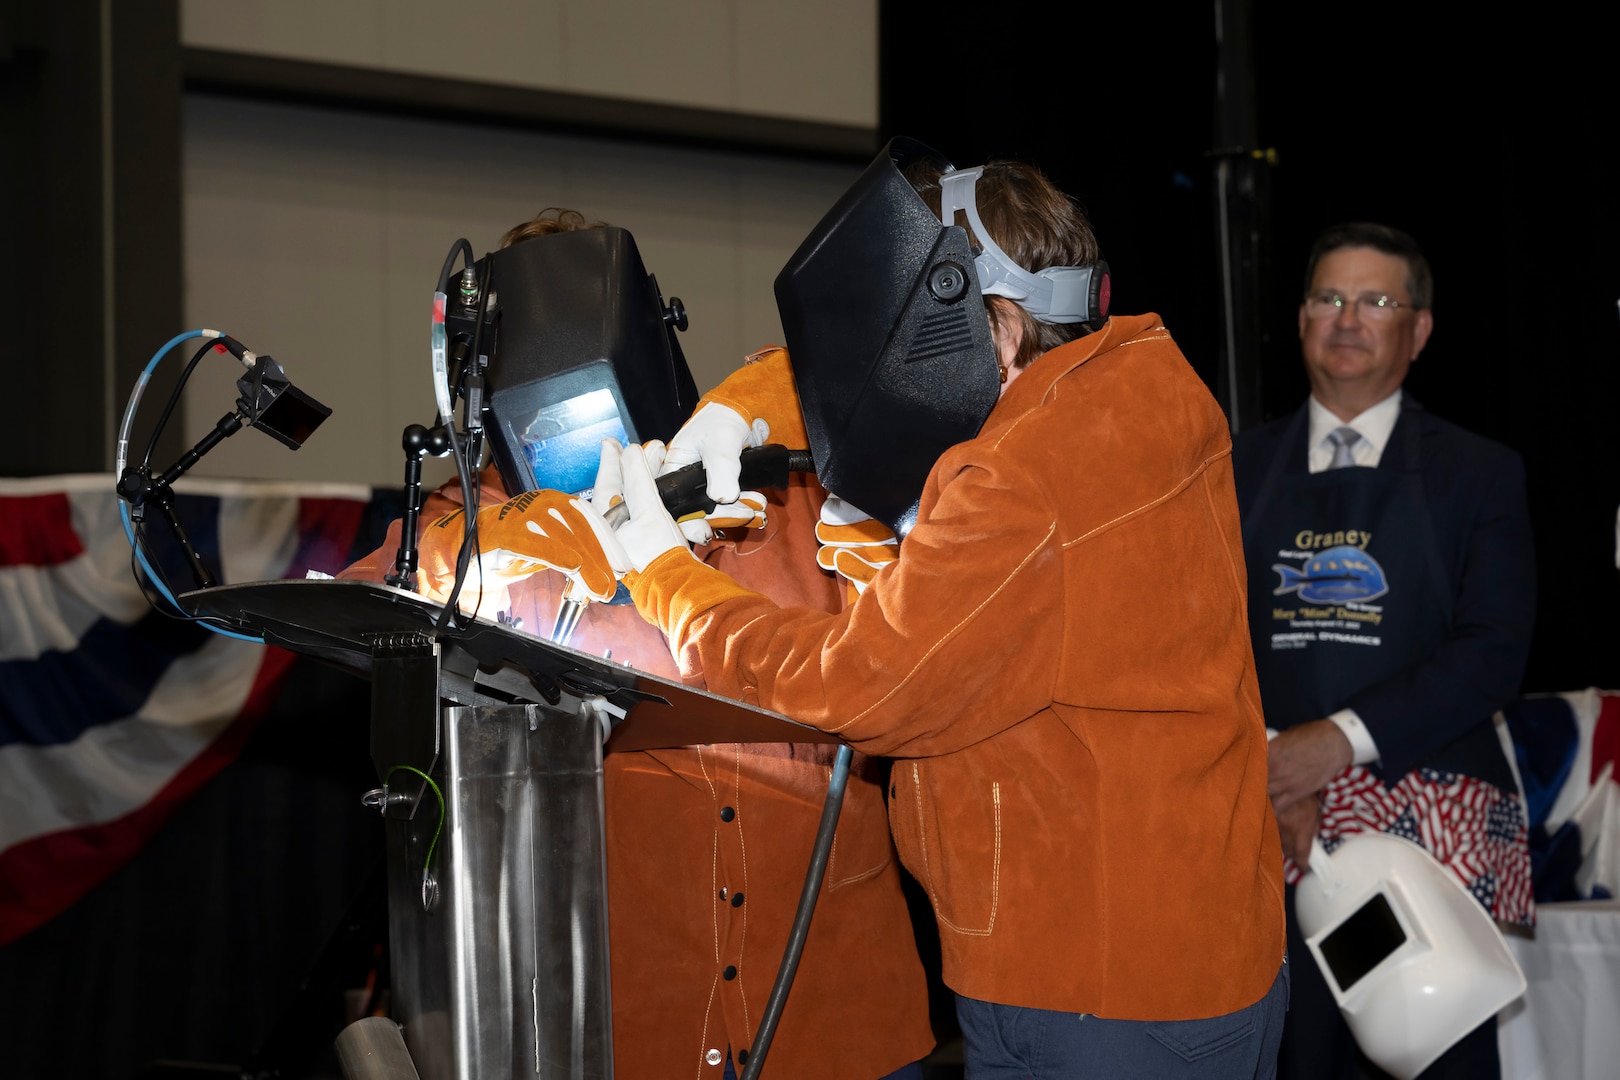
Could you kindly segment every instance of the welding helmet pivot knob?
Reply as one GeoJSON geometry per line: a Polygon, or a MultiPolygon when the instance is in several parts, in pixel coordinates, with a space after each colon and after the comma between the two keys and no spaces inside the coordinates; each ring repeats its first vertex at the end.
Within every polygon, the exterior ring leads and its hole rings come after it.
{"type": "Polygon", "coordinates": [[[676,330],[683,332],[687,330],[689,323],[688,316],[683,303],[679,297],[671,297],[663,313],[664,324],[671,326],[676,330]]]}

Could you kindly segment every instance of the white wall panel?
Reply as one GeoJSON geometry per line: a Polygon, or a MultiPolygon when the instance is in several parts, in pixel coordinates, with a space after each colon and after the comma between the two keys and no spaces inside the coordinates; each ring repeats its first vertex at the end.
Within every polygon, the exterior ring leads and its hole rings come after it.
{"type": "Polygon", "coordinates": [[[416,73],[554,89],[566,87],[566,57],[569,35],[560,32],[564,0],[458,0],[453,4],[438,0],[376,0],[381,46],[377,66],[416,73]]]}
{"type": "Polygon", "coordinates": [[[454,78],[872,128],[877,126],[877,0],[513,0],[460,0],[452,4],[422,0],[181,0],[181,32],[184,45],[454,78]]]}
{"type": "Polygon", "coordinates": [[[800,115],[803,108],[814,106],[824,118],[877,128],[878,16],[876,0],[826,0],[753,3],[745,0],[737,4],[736,58],[735,69],[738,106],[769,114],[800,115]]]}
{"type": "MultiPolygon", "coordinates": [[[[433,282],[452,240],[465,235],[480,255],[494,247],[504,230],[550,204],[569,207],[629,229],[666,295],[681,296],[692,318],[682,343],[701,389],[711,387],[753,349],[782,340],[771,283],[793,250],[860,168],[471,127],[207,97],[189,97],[185,115],[185,309],[187,325],[217,327],[283,362],[296,383],[333,408],[334,416],[295,454],[257,432],[244,431],[226,441],[197,467],[199,475],[341,480],[390,485],[401,479],[400,431],[406,423],[431,421],[433,406],[428,364],[428,315],[433,282]]],[[[189,441],[199,440],[234,401],[235,364],[210,356],[187,391],[186,422],[189,441]]]]}
{"type": "MultiPolygon", "coordinates": [[[[736,0],[685,0],[662,7],[643,0],[565,0],[566,51],[564,89],[610,97],[625,97],[716,109],[762,112],[753,101],[739,99],[737,81],[736,0]]],[[[824,119],[807,93],[784,114],[824,119]]]]}

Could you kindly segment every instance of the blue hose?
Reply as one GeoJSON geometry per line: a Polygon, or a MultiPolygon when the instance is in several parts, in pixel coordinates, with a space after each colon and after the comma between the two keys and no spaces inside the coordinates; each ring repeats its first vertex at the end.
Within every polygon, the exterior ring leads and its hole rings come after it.
{"type": "MultiPolygon", "coordinates": [[[[157,350],[139,376],[132,390],[119,430],[114,478],[121,477],[127,462],[128,439],[142,394],[158,364],[174,347],[187,340],[200,337],[219,338],[226,337],[222,332],[209,329],[198,329],[177,334],[157,350]]],[[[138,563],[158,593],[179,611],[185,611],[137,544],[128,503],[119,498],[120,519],[127,539],[138,563]]],[[[193,620],[215,633],[235,639],[263,644],[263,637],[243,634],[222,628],[204,620],[193,620]]]]}

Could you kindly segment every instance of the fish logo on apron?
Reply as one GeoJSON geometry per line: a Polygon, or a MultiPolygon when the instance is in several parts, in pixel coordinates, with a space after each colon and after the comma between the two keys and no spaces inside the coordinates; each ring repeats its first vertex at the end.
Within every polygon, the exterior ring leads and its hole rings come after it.
{"type": "Polygon", "coordinates": [[[1307,560],[1303,570],[1284,564],[1273,564],[1272,569],[1280,575],[1280,583],[1272,593],[1277,596],[1296,591],[1300,599],[1310,603],[1327,604],[1371,601],[1388,593],[1388,585],[1382,568],[1374,558],[1358,547],[1345,545],[1331,548],[1307,560]]]}
{"type": "Polygon", "coordinates": [[[1388,579],[1379,561],[1361,547],[1341,544],[1317,552],[1278,550],[1277,556],[1303,558],[1303,566],[1274,562],[1270,568],[1280,578],[1271,596],[1288,597],[1299,602],[1291,606],[1273,605],[1270,615],[1273,628],[1269,643],[1271,651],[1303,650],[1330,642],[1376,648],[1383,646],[1381,629],[1386,609],[1369,602],[1385,597],[1390,591],[1388,579]]]}

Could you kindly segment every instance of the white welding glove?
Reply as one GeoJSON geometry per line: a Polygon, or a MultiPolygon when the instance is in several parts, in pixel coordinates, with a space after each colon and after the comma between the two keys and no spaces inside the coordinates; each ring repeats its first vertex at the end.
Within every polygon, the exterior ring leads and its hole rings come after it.
{"type": "Polygon", "coordinates": [[[711,541],[715,530],[736,527],[763,528],[767,521],[765,497],[760,492],[740,490],[740,456],[743,449],[763,445],[770,435],[769,423],[762,418],[746,421],[742,415],[728,405],[706,401],[668,443],[665,460],[656,475],[662,475],[700,461],[706,476],[706,494],[718,504],[709,514],[681,519],[678,524],[687,540],[695,545],[711,541]]]}
{"type": "Polygon", "coordinates": [[[705,471],[708,497],[721,507],[738,502],[740,493],[740,456],[743,449],[764,445],[769,436],[770,426],[762,417],[749,421],[731,407],[713,401],[704,403],[671,439],[659,475],[700,461],[705,471]]]}
{"type": "Polygon", "coordinates": [[[688,541],[694,544],[708,543],[713,538],[715,531],[734,528],[764,529],[768,520],[767,507],[768,501],[763,493],[750,490],[742,490],[736,502],[718,506],[705,514],[696,514],[678,519],[677,524],[688,541]]]}
{"type": "Polygon", "coordinates": [[[593,508],[604,513],[615,504],[623,501],[630,515],[615,531],[614,536],[629,566],[614,566],[618,572],[641,571],[666,551],[677,548],[690,552],[686,538],[662,502],[654,478],[655,472],[665,459],[665,445],[656,441],[621,448],[616,440],[607,439],[602,442],[602,453],[592,502],[593,508]]]}
{"type": "Polygon", "coordinates": [[[879,571],[898,558],[898,543],[892,530],[837,496],[830,496],[823,504],[815,531],[818,542],[817,562],[823,569],[835,572],[845,580],[854,597],[865,590],[879,571]]]}

